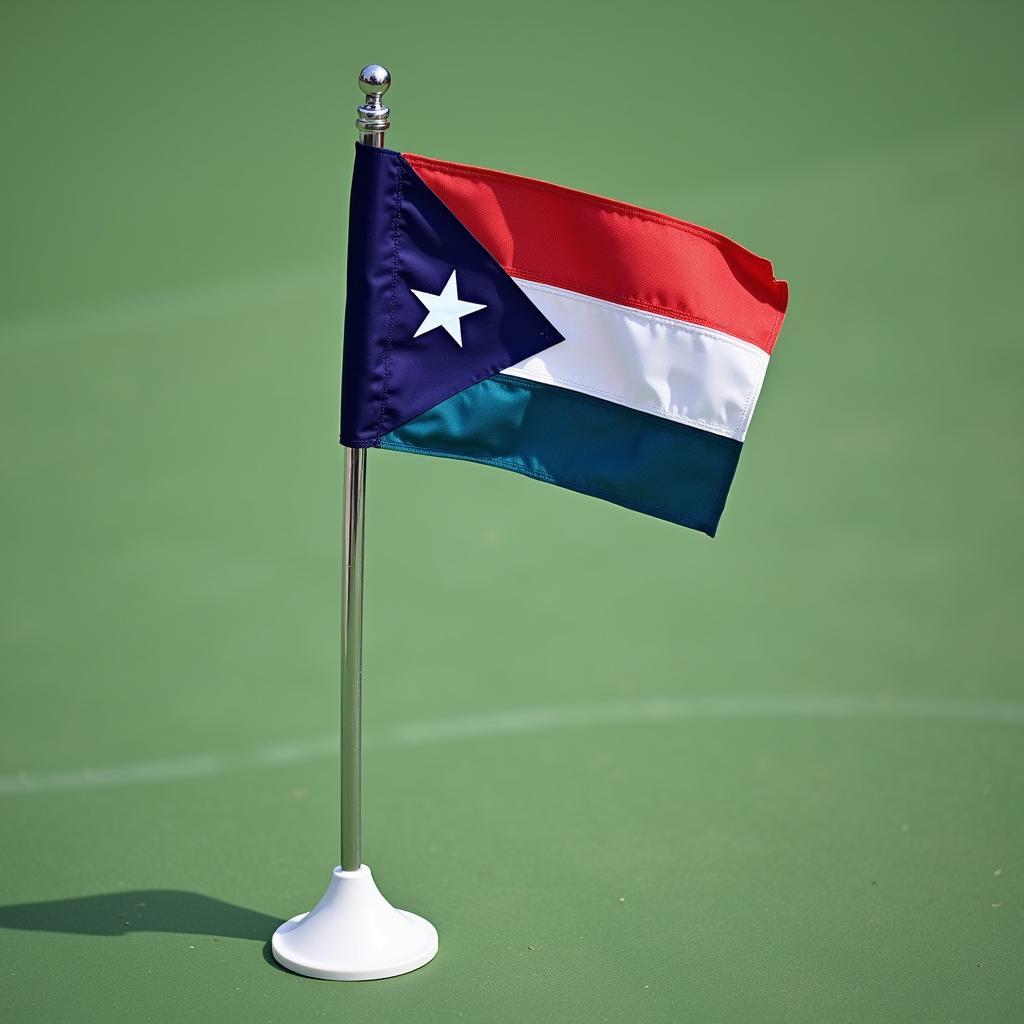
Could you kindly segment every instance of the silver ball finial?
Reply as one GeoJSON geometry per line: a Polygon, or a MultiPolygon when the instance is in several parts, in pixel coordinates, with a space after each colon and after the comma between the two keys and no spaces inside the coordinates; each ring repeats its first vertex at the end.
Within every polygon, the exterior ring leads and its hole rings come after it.
{"type": "Polygon", "coordinates": [[[391,82],[390,74],[386,68],[377,64],[370,64],[363,68],[359,75],[359,86],[362,92],[368,96],[373,94],[382,95],[389,89],[391,82]]]}
{"type": "Polygon", "coordinates": [[[360,133],[360,140],[363,144],[378,147],[382,146],[384,133],[389,127],[389,108],[382,103],[382,97],[390,87],[391,78],[387,69],[380,65],[372,64],[363,68],[358,79],[359,86],[366,98],[364,103],[357,108],[358,116],[356,125],[360,133]]]}

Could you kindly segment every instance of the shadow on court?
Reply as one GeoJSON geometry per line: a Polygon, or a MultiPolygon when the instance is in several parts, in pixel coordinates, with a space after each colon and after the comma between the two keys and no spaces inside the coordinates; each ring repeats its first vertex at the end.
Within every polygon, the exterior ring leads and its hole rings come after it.
{"type": "Polygon", "coordinates": [[[73,934],[110,936],[142,931],[198,935],[266,941],[280,923],[281,919],[197,893],[177,890],[134,890],[113,893],[0,907],[0,928],[73,934]]]}

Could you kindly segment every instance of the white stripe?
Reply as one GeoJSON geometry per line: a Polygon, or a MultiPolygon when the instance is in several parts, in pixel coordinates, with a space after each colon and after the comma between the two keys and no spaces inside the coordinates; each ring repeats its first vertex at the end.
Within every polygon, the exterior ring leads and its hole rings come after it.
{"type": "Polygon", "coordinates": [[[738,440],[743,440],[763,381],[769,357],[761,348],[722,332],[547,285],[516,279],[516,283],[567,340],[504,371],[504,373],[572,390],[738,440]]]}

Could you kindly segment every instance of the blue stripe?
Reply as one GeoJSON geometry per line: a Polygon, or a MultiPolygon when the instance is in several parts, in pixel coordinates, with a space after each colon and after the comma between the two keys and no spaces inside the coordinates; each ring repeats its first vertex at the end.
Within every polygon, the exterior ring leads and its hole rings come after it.
{"type": "Polygon", "coordinates": [[[464,390],[381,438],[381,448],[470,461],[507,469],[707,533],[714,536],[742,446],[740,442],[573,391],[499,374],[464,390]]]}

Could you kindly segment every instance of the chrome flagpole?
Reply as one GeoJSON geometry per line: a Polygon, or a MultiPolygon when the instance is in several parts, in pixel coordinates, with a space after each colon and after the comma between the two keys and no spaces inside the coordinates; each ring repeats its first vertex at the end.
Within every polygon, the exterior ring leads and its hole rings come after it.
{"type": "MultiPolygon", "coordinates": [[[[438,950],[438,935],[431,923],[414,914],[394,909],[379,892],[368,866],[362,863],[361,832],[361,716],[364,519],[366,450],[345,447],[343,477],[344,523],[344,571],[342,585],[341,752],[340,828],[341,864],[334,869],[328,888],[313,910],[290,919],[279,927],[272,938],[272,953],[279,963],[298,974],[329,980],[370,980],[396,976],[419,968],[431,960],[438,950]]],[[[384,134],[389,127],[389,110],[381,101],[391,82],[387,68],[370,64],[362,69],[358,80],[365,99],[358,109],[359,144],[383,148],[384,134]]]]}
{"type": "MultiPolygon", "coordinates": [[[[340,762],[340,852],[342,869],[355,872],[362,864],[361,837],[361,757],[362,635],[366,450],[345,447],[343,478],[344,524],[344,572],[342,584],[342,649],[340,720],[341,753],[340,762]]],[[[361,71],[358,81],[365,98],[358,108],[356,124],[360,145],[383,148],[385,132],[389,127],[389,109],[381,100],[390,86],[390,74],[381,65],[369,65],[361,71]]]]}

